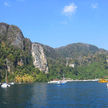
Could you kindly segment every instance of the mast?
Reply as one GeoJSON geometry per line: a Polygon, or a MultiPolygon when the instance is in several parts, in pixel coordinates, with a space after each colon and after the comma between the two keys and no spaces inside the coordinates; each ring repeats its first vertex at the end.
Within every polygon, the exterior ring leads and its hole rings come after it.
{"type": "Polygon", "coordinates": [[[5,82],[8,83],[8,75],[7,71],[8,67],[8,59],[6,57],[6,71],[5,82]]]}
{"type": "Polygon", "coordinates": [[[6,73],[5,80],[7,84],[8,82],[7,71],[6,69],[6,73]]]}

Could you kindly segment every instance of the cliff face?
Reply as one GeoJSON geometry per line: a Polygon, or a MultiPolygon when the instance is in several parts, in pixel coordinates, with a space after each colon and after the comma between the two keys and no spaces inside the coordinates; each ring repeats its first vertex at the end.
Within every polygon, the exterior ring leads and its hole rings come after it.
{"type": "MultiPolygon", "coordinates": [[[[14,50],[20,50],[18,55],[17,56],[13,54],[11,55],[13,55],[15,59],[14,61],[10,60],[10,64],[14,64],[16,66],[11,65],[11,66],[9,65],[8,67],[9,73],[12,69],[13,71],[13,68],[17,66],[21,66],[25,65],[32,64],[41,71],[45,72],[46,74],[48,71],[47,61],[43,48],[43,46],[39,44],[33,43],[32,45],[32,41],[31,43],[30,39],[24,38],[22,31],[16,26],[12,25],[9,25],[5,23],[0,23],[0,43],[2,43],[2,42],[6,44],[6,45],[10,47],[12,46],[16,49],[14,50]],[[31,57],[31,55],[33,59],[32,61],[30,57],[31,57]]],[[[10,57],[9,53],[6,58],[6,60],[9,56],[10,57]]]]}
{"type": "Polygon", "coordinates": [[[8,29],[7,38],[8,39],[10,44],[17,48],[23,49],[24,48],[24,44],[23,41],[24,43],[24,38],[22,33],[20,29],[18,27],[11,25],[10,25],[8,29]]]}
{"type": "Polygon", "coordinates": [[[0,23],[0,40],[5,40],[6,38],[9,25],[4,23],[0,23]]]}
{"type": "Polygon", "coordinates": [[[46,56],[45,56],[43,47],[39,44],[37,43],[32,43],[32,47],[31,54],[32,52],[33,62],[34,66],[40,70],[41,71],[45,71],[43,72],[48,73],[48,69],[46,56]]]}
{"type": "Polygon", "coordinates": [[[10,45],[15,46],[13,47],[23,49],[24,47],[24,37],[20,29],[17,27],[13,25],[9,25],[4,23],[0,23],[0,41],[5,41],[10,45]]]}
{"type": "MultiPolygon", "coordinates": [[[[39,43],[32,43],[29,39],[25,38],[24,37],[22,31],[17,27],[13,25],[9,25],[5,23],[0,23],[0,58],[1,56],[0,63],[0,70],[4,70],[1,68],[4,68],[6,63],[6,58],[7,58],[9,62],[7,67],[9,72],[15,71],[11,69],[13,69],[17,67],[18,66],[30,65],[34,66],[33,65],[41,71],[48,73],[48,65],[50,71],[50,64],[52,63],[53,66],[53,61],[59,60],[61,64],[65,58],[70,58],[70,60],[73,59],[80,61],[85,61],[84,58],[85,56],[89,58],[89,59],[92,58],[93,55],[99,53],[104,54],[104,53],[108,54],[108,51],[106,51],[102,49],[97,48],[96,46],[85,44],[80,43],[72,44],[63,47],[57,48],[55,48],[55,49],[45,45],[43,45],[39,43]],[[51,63],[49,62],[51,59],[52,61],[51,63]],[[10,47],[13,46],[12,48],[10,47]],[[33,61],[32,59],[33,57],[33,61]]],[[[86,60],[88,64],[88,62],[90,60],[86,60]]]]}

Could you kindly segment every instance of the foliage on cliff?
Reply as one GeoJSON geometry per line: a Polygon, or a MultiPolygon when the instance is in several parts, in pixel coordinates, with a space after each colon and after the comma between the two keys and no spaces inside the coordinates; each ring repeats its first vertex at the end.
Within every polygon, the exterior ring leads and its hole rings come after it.
{"type": "Polygon", "coordinates": [[[87,44],[79,43],[74,43],[76,44],[71,44],[66,46],[54,49],[53,48],[44,46],[44,50],[45,49],[48,61],[49,73],[49,79],[54,79],[58,78],[59,79],[64,77],[62,76],[68,77],[66,78],[79,79],[88,79],[99,78],[107,76],[108,72],[108,63],[107,61],[108,51],[104,50],[105,49],[100,49],[95,46],[87,44]],[[74,63],[74,68],[70,66],[68,66],[74,63]],[[67,64],[68,61],[68,65],[67,64]]]}
{"type": "Polygon", "coordinates": [[[106,61],[106,55],[102,54],[98,54],[97,56],[97,54],[93,57],[95,58],[90,58],[89,56],[89,61],[85,59],[85,61],[81,62],[77,60],[73,60],[75,61],[73,62],[72,58],[71,60],[70,58],[70,63],[72,60],[72,63],[76,64],[75,65],[75,67],[74,68],[69,66],[70,65],[66,66],[66,60],[64,59],[58,59],[56,60],[52,59],[48,59],[49,65],[49,79],[57,79],[55,78],[62,79],[64,75],[65,78],[80,79],[88,79],[103,78],[107,76],[108,76],[108,63],[106,61]]]}
{"type": "Polygon", "coordinates": [[[8,73],[8,80],[11,81],[21,81],[19,80],[14,80],[18,78],[22,80],[22,82],[26,82],[31,81],[29,82],[38,81],[44,81],[46,76],[45,74],[41,72],[33,66],[33,63],[31,51],[32,43],[29,39],[25,38],[24,38],[23,34],[20,29],[16,26],[12,25],[9,25],[5,23],[0,23],[0,81],[4,81],[5,80],[6,72],[8,73]],[[29,80],[28,80],[25,78],[25,74],[27,78],[28,77],[29,80]]]}
{"type": "Polygon", "coordinates": [[[87,56],[89,54],[93,54],[97,52],[98,50],[99,52],[99,48],[98,48],[95,46],[87,44],[79,43],[73,43],[75,44],[71,44],[63,47],[57,48],[55,49],[57,53],[63,57],[67,57],[76,58],[82,56],[87,56]]]}
{"type": "Polygon", "coordinates": [[[8,80],[10,81],[23,82],[23,83],[27,82],[42,81],[47,81],[47,76],[34,67],[32,63],[32,59],[31,55],[26,52],[26,50],[16,49],[13,47],[8,45],[4,42],[2,41],[0,44],[0,80],[4,80],[5,79],[6,71],[8,72],[8,80]],[[7,62],[8,59],[8,64],[7,62]],[[10,69],[12,70],[9,70],[10,69]]]}
{"type": "MultiPolygon", "coordinates": [[[[41,51],[37,48],[41,48],[38,46],[41,45],[42,53],[44,53],[41,57],[38,57],[38,60],[37,59],[37,57],[35,57],[38,62],[38,63],[42,62],[43,56],[45,53],[45,57],[47,57],[46,63],[48,66],[49,71],[46,75],[45,72],[42,72],[37,69],[36,66],[34,68],[31,51],[32,47],[32,43],[29,39],[25,38],[24,37],[21,31],[18,27],[11,25],[6,24],[4,23],[0,23],[0,81],[4,81],[6,70],[8,73],[8,77],[9,81],[24,82],[22,83],[38,81],[39,82],[46,81],[54,79],[62,79],[63,77],[75,79],[84,79],[101,78],[107,76],[108,76],[108,51],[101,49],[100,49],[95,46],[87,44],[80,43],[72,44],[62,47],[58,48],[55,48],[55,49],[45,45],[39,44],[35,50],[36,54],[34,55],[40,55],[40,53],[37,54],[37,49],[39,53],[41,51]],[[74,67],[71,66],[71,64],[74,64],[74,67]]],[[[44,65],[45,65],[45,63],[41,63],[44,65]]],[[[42,67],[41,65],[39,66],[42,67]]]]}

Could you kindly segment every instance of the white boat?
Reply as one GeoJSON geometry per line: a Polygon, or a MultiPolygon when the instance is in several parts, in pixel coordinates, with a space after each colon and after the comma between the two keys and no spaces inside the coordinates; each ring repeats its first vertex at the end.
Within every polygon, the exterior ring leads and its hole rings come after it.
{"type": "Polygon", "coordinates": [[[106,85],[108,89],[108,82],[106,85]]]}
{"type": "Polygon", "coordinates": [[[64,84],[68,82],[65,80],[58,80],[56,81],[55,79],[54,81],[50,81],[47,83],[52,84],[64,84]]]}
{"type": "Polygon", "coordinates": [[[2,83],[1,86],[3,88],[11,87],[10,86],[8,83],[7,70],[6,73],[5,79],[6,83],[2,83]]]}
{"type": "Polygon", "coordinates": [[[64,84],[68,82],[65,80],[61,80],[61,84],[64,84]]]}
{"type": "Polygon", "coordinates": [[[12,82],[8,84],[13,85],[14,85],[14,82],[12,82]]]}
{"type": "Polygon", "coordinates": [[[6,83],[2,83],[1,86],[2,88],[6,88],[11,86],[10,85],[6,83]]]}
{"type": "Polygon", "coordinates": [[[62,84],[60,85],[67,83],[69,81],[65,80],[64,75],[63,73],[63,77],[62,80],[55,80],[47,82],[49,83],[58,84],[62,84]]]}
{"type": "Polygon", "coordinates": [[[47,83],[58,84],[60,83],[60,80],[52,80],[54,81],[50,81],[47,83]]]}

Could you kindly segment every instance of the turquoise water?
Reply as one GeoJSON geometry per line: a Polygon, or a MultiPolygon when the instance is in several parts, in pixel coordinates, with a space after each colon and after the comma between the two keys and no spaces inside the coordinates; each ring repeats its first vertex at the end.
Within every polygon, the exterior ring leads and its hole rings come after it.
{"type": "Polygon", "coordinates": [[[108,108],[108,89],[106,86],[106,84],[102,84],[97,82],[71,82],[64,85],[59,85],[43,83],[28,84],[14,85],[9,88],[3,89],[4,88],[0,88],[0,108],[108,108]]]}

